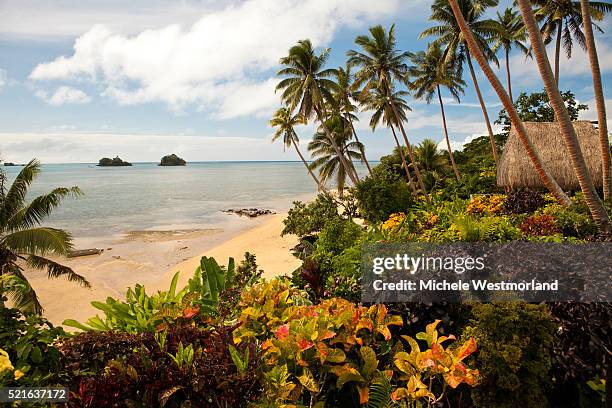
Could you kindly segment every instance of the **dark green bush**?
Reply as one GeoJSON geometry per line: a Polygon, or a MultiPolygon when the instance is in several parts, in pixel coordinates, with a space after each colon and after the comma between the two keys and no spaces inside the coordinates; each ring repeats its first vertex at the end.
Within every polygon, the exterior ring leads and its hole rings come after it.
{"type": "Polygon", "coordinates": [[[3,386],[41,386],[57,384],[59,371],[63,365],[61,355],[54,345],[55,341],[67,335],[61,327],[54,327],[49,321],[36,315],[24,316],[16,309],[0,307],[0,349],[6,350],[15,369],[26,374],[17,381],[11,381],[3,386]]]}
{"type": "Polygon", "coordinates": [[[509,193],[502,207],[502,212],[506,214],[513,214],[532,213],[547,204],[547,201],[541,193],[533,190],[521,190],[509,193]]]}
{"type": "Polygon", "coordinates": [[[369,222],[374,223],[386,220],[390,214],[400,212],[407,212],[413,203],[413,197],[409,187],[405,181],[398,178],[378,176],[380,177],[367,177],[357,184],[354,190],[354,196],[357,201],[360,212],[363,218],[369,222]]]}
{"type": "Polygon", "coordinates": [[[552,346],[555,326],[545,305],[536,305],[516,302],[494,304],[475,304],[472,309],[473,318],[462,334],[465,338],[475,337],[479,349],[476,359],[482,377],[479,386],[472,390],[472,399],[476,407],[517,408],[542,408],[548,406],[546,391],[550,385],[549,372],[551,365],[550,350],[552,346]]]}
{"type": "Polygon", "coordinates": [[[283,220],[284,226],[281,236],[288,234],[293,234],[302,237],[321,231],[328,221],[340,218],[337,204],[333,196],[328,193],[320,193],[314,201],[306,204],[299,201],[294,202],[292,207],[289,211],[286,219],[283,220]]]}

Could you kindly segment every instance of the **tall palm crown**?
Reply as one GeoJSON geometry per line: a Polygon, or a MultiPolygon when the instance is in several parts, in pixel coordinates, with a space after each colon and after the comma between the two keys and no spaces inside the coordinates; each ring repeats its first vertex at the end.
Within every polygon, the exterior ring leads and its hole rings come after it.
{"type": "Polygon", "coordinates": [[[332,103],[333,99],[332,93],[336,88],[336,84],[331,78],[336,74],[336,70],[331,68],[323,69],[330,53],[330,48],[325,49],[317,55],[310,40],[300,40],[296,45],[290,48],[288,56],[281,58],[280,63],[286,66],[278,72],[279,76],[286,77],[277,84],[276,90],[282,90],[281,99],[292,111],[298,108],[298,112],[305,118],[309,118],[327,103],[332,103]]]}
{"type": "MultiPolygon", "coordinates": [[[[318,169],[321,182],[326,183],[330,180],[335,177],[337,188],[340,195],[343,192],[348,174],[336,153],[327,133],[320,128],[313,137],[312,141],[308,144],[308,149],[314,159],[309,168],[314,170],[318,169]]],[[[335,115],[326,122],[326,126],[331,130],[331,134],[334,138],[336,143],[341,149],[344,156],[351,160],[361,160],[361,147],[360,143],[350,140],[352,133],[349,123],[341,116],[335,115]]]]}
{"type": "Polygon", "coordinates": [[[493,49],[495,51],[502,47],[509,52],[514,46],[527,54],[529,50],[525,43],[527,40],[527,34],[519,12],[511,8],[506,8],[502,14],[496,11],[496,18],[493,22],[493,27],[495,30],[493,49]]]}
{"type": "MultiPolygon", "coordinates": [[[[468,50],[465,41],[458,24],[455,19],[453,12],[447,0],[434,0],[431,9],[431,14],[429,20],[441,23],[439,25],[428,28],[421,33],[419,38],[423,38],[431,36],[438,37],[433,41],[445,45],[445,57],[447,62],[456,59],[462,62],[466,60],[468,50]]],[[[491,20],[483,20],[482,18],[487,8],[497,6],[499,0],[458,0],[459,6],[468,25],[485,57],[489,60],[498,64],[497,58],[490,45],[491,39],[496,33],[491,24],[491,20]]],[[[461,63],[457,66],[461,67],[461,63]]]]}
{"type": "Polygon", "coordinates": [[[303,116],[299,114],[293,115],[288,108],[283,107],[277,110],[270,122],[270,126],[277,128],[272,139],[273,142],[282,137],[283,139],[284,148],[289,148],[293,145],[299,143],[299,138],[294,127],[305,123],[303,116]]]}
{"type": "Polygon", "coordinates": [[[415,153],[423,170],[428,172],[443,173],[448,167],[448,161],[443,153],[439,151],[438,146],[432,139],[424,139],[415,149],[415,153]]]}
{"type": "MultiPolygon", "coordinates": [[[[581,29],[582,23],[582,15],[579,1],[563,0],[531,0],[536,7],[535,16],[542,24],[541,31],[544,42],[548,43],[554,38],[557,33],[561,33],[562,37],[562,44],[569,59],[571,56],[574,38],[582,48],[586,50],[585,36],[581,29]]],[[[589,1],[591,16],[592,20],[601,21],[605,13],[612,12],[612,4],[605,2],[589,1]]],[[[601,32],[601,28],[594,24],[592,25],[601,32]]]]}
{"type": "Polygon", "coordinates": [[[405,91],[396,91],[392,88],[389,97],[386,90],[381,87],[377,87],[362,95],[360,101],[360,106],[363,111],[373,111],[369,124],[373,131],[376,130],[377,126],[381,123],[386,126],[397,126],[398,121],[406,121],[406,112],[411,110],[407,103],[405,98],[410,95],[405,91]],[[397,118],[391,104],[395,105],[399,118],[397,118]]]}
{"type": "Polygon", "coordinates": [[[414,98],[423,99],[429,104],[437,90],[438,86],[446,88],[451,94],[455,100],[460,101],[460,95],[464,93],[464,88],[465,84],[456,65],[451,62],[444,63],[444,53],[439,43],[435,42],[430,44],[426,52],[422,51],[410,55],[410,60],[414,65],[409,67],[408,72],[411,79],[409,88],[413,91],[414,98]]]}
{"type": "Polygon", "coordinates": [[[6,177],[0,173],[0,278],[0,298],[3,298],[4,292],[11,296],[15,307],[35,313],[42,313],[42,307],[35,292],[28,283],[23,271],[24,266],[37,269],[46,269],[49,278],[65,277],[86,287],[91,286],[86,279],[69,268],[47,258],[48,254],[64,256],[72,249],[71,236],[65,230],[39,226],[61,202],[64,198],[82,194],[77,187],[67,188],[56,188],[47,194],[36,197],[29,203],[25,202],[28,189],[40,171],[40,163],[33,159],[19,172],[9,189],[5,184],[6,177]],[[3,284],[12,279],[20,281],[23,285],[3,286],[3,284]]]}
{"type": "Polygon", "coordinates": [[[391,26],[388,32],[380,25],[369,28],[370,35],[360,35],[355,39],[355,43],[361,47],[363,51],[349,50],[347,53],[349,66],[359,67],[359,71],[355,74],[355,87],[364,86],[364,91],[380,86],[392,88],[396,81],[406,84],[407,80],[406,75],[409,53],[396,50],[395,25],[391,26]]]}
{"type": "Polygon", "coordinates": [[[358,120],[354,112],[357,112],[357,107],[353,102],[358,96],[355,92],[354,77],[351,72],[351,68],[348,64],[346,67],[340,67],[336,69],[335,76],[336,87],[333,93],[333,102],[338,112],[345,117],[353,121],[358,120]]]}

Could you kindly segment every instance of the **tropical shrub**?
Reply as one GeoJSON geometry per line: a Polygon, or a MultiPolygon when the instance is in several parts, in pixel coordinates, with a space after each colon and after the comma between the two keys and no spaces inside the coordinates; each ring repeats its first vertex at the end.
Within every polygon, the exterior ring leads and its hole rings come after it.
{"type": "Polygon", "coordinates": [[[466,212],[471,215],[485,215],[483,214],[494,215],[499,214],[502,210],[505,200],[505,196],[501,195],[479,195],[472,197],[467,206],[466,212]]]}
{"type": "Polygon", "coordinates": [[[449,229],[447,236],[452,240],[467,242],[476,242],[480,241],[491,242],[504,242],[516,239],[520,236],[520,232],[507,217],[501,216],[485,216],[477,218],[467,215],[456,217],[449,229]]]}
{"type": "Polygon", "coordinates": [[[0,348],[6,353],[5,358],[9,358],[15,368],[12,376],[4,377],[0,376],[0,384],[7,386],[37,386],[52,385],[58,383],[58,373],[63,365],[61,355],[53,343],[67,335],[61,327],[55,327],[47,320],[37,315],[24,316],[16,309],[0,307],[0,348]]]}
{"type": "Polygon", "coordinates": [[[533,190],[520,190],[508,194],[502,206],[502,212],[505,214],[513,214],[532,213],[545,205],[549,202],[541,193],[533,190]]]}
{"type": "Polygon", "coordinates": [[[331,220],[340,218],[338,211],[338,206],[333,196],[328,193],[322,193],[317,196],[315,200],[307,204],[297,201],[293,203],[293,207],[288,212],[287,218],[283,220],[284,228],[280,235],[294,234],[301,237],[321,231],[327,222],[331,220]]]}
{"type": "Polygon", "coordinates": [[[472,310],[473,318],[462,334],[463,338],[475,338],[480,348],[476,356],[482,379],[478,387],[472,389],[472,399],[476,407],[520,407],[531,408],[547,406],[546,391],[550,385],[548,372],[551,366],[550,350],[552,346],[555,326],[545,305],[535,305],[517,302],[508,302],[496,304],[474,304],[472,310]]]}
{"type": "Polygon", "coordinates": [[[257,364],[260,358],[254,343],[245,342],[237,347],[231,346],[233,327],[229,326],[208,327],[204,329],[189,325],[175,325],[154,334],[149,332],[133,334],[110,332],[93,332],[79,334],[65,343],[61,349],[65,356],[70,377],[66,383],[71,386],[70,406],[107,407],[140,406],[154,407],[183,406],[214,407],[227,406],[244,407],[258,398],[261,389],[257,364]]]}
{"type": "Polygon", "coordinates": [[[393,213],[405,212],[410,208],[414,201],[410,188],[404,180],[398,178],[386,177],[367,177],[359,182],[354,189],[354,196],[357,201],[360,212],[363,218],[369,222],[374,223],[384,221],[393,213]]]}
{"type": "Polygon", "coordinates": [[[550,236],[559,233],[556,223],[556,219],[551,215],[547,214],[543,214],[539,215],[535,215],[527,217],[521,224],[519,228],[520,228],[523,233],[528,236],[550,236]]]}
{"type": "MultiPolygon", "coordinates": [[[[424,401],[433,402],[441,397],[433,392],[442,392],[446,385],[454,388],[463,383],[474,385],[479,372],[467,367],[462,361],[476,349],[473,338],[455,349],[444,348],[441,343],[454,337],[439,336],[436,328],[438,321],[428,326],[426,332],[418,334],[416,338],[427,342],[427,348],[422,351],[415,339],[405,337],[411,353],[404,352],[399,336],[393,336],[392,328],[403,325],[401,317],[389,315],[385,305],[359,306],[343,299],[333,298],[321,301],[318,305],[288,306],[284,308],[280,319],[269,320],[266,329],[273,333],[263,344],[265,368],[264,379],[264,399],[269,405],[300,404],[315,406],[360,406],[370,401],[370,394],[378,400],[382,397],[390,404],[393,400],[424,401]],[[380,393],[381,387],[390,391],[383,395],[380,393]]],[[[260,325],[253,325],[247,311],[243,325],[240,329],[252,336],[259,331],[260,325]]],[[[235,340],[239,342],[250,337],[236,331],[235,340]]],[[[279,291],[275,286],[271,293],[279,291]]]]}
{"type": "Polygon", "coordinates": [[[576,203],[570,207],[566,207],[556,203],[552,203],[538,210],[537,214],[546,215],[554,217],[556,227],[564,236],[584,238],[597,232],[597,226],[587,211],[581,203],[576,203]]]}

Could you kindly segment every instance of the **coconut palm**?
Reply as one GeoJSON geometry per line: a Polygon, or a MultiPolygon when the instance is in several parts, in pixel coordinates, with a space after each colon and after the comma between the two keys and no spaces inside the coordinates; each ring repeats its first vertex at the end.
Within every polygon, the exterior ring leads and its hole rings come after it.
{"type": "Polygon", "coordinates": [[[276,90],[282,90],[281,98],[291,111],[298,109],[299,114],[306,118],[315,116],[322,126],[323,131],[327,133],[335,152],[350,178],[355,184],[359,181],[356,173],[339,148],[325,125],[327,113],[324,105],[333,103],[333,92],[338,86],[331,78],[336,75],[336,70],[324,68],[330,52],[329,48],[325,49],[317,56],[310,40],[300,40],[297,44],[290,48],[288,55],[280,59],[280,63],[285,66],[277,74],[284,77],[277,86],[276,90]]]}
{"type": "Polygon", "coordinates": [[[511,100],[513,100],[509,59],[509,53],[514,46],[529,55],[529,50],[525,44],[527,35],[519,13],[512,8],[506,8],[502,15],[497,11],[497,19],[493,21],[493,27],[495,31],[495,41],[492,48],[495,51],[503,47],[505,53],[505,57],[507,81],[507,89],[511,100]]]}
{"type": "Polygon", "coordinates": [[[391,129],[396,146],[402,161],[402,165],[405,170],[407,181],[415,194],[417,190],[412,180],[409,167],[404,152],[404,147],[400,144],[395,128],[399,122],[406,121],[406,113],[410,108],[404,99],[409,95],[407,91],[392,91],[390,96],[385,95],[386,89],[381,86],[375,89],[369,90],[367,94],[361,94],[360,105],[363,111],[373,111],[369,124],[372,130],[375,131],[378,125],[382,123],[391,129]],[[391,106],[395,106],[395,109],[391,106]]]}
{"type": "Polygon", "coordinates": [[[448,169],[448,161],[443,153],[439,151],[436,142],[430,139],[424,139],[415,149],[415,153],[419,164],[424,174],[426,183],[429,187],[433,187],[435,184],[448,169]]]}
{"type": "Polygon", "coordinates": [[[593,33],[590,13],[589,0],[581,0],[581,8],[585,39],[590,62],[593,80],[595,99],[598,116],[598,120],[600,144],[602,154],[603,180],[603,189],[604,199],[608,199],[612,196],[611,169],[611,165],[609,144],[605,103],[603,93],[600,68],[593,33]]]}
{"type": "Polygon", "coordinates": [[[299,138],[294,127],[305,123],[304,118],[299,114],[293,115],[289,109],[283,107],[276,111],[273,118],[269,122],[272,127],[277,128],[271,141],[273,142],[283,137],[283,149],[293,147],[306,168],[309,174],[316,183],[320,190],[324,189],[323,185],[311,170],[309,165],[305,159],[299,148],[299,138]]]}
{"type": "Polygon", "coordinates": [[[0,303],[3,303],[5,293],[11,297],[15,307],[25,311],[40,314],[43,309],[34,290],[30,286],[24,273],[24,267],[46,270],[49,278],[65,277],[86,287],[90,287],[89,282],[70,268],[47,258],[47,255],[65,256],[72,248],[70,233],[60,229],[39,226],[61,202],[65,198],[82,194],[77,187],[67,188],[57,188],[46,194],[37,197],[28,203],[25,201],[28,189],[40,171],[40,163],[36,160],[32,160],[22,169],[8,190],[5,185],[6,177],[0,173],[0,278],[0,303]],[[21,284],[4,286],[8,281],[18,282],[21,284]]]}
{"type": "MultiPolygon", "coordinates": [[[[535,12],[536,18],[542,23],[541,32],[544,42],[547,44],[555,38],[555,66],[554,64],[555,80],[558,87],[559,79],[560,51],[562,45],[568,58],[571,58],[574,38],[583,49],[586,49],[586,41],[585,36],[581,29],[582,21],[582,16],[580,2],[568,0],[532,0],[532,2],[537,8],[535,12]]],[[[605,2],[597,2],[591,1],[589,9],[592,19],[599,21],[603,19],[605,13],[612,11],[612,4],[605,2]]],[[[597,29],[601,30],[599,27],[593,24],[597,29]]]]}
{"type": "Polygon", "coordinates": [[[434,94],[437,93],[440,106],[445,137],[451,164],[457,180],[460,180],[460,174],[455,162],[452,151],[448,134],[444,106],[440,90],[441,86],[447,89],[455,100],[459,102],[460,96],[464,91],[465,82],[462,80],[461,75],[452,61],[448,62],[444,60],[442,49],[439,43],[434,43],[429,45],[427,52],[421,51],[410,55],[411,62],[415,65],[409,67],[408,73],[411,80],[409,86],[416,98],[423,99],[429,104],[432,99],[434,94]]]}
{"type": "Polygon", "coordinates": [[[512,102],[501,83],[491,68],[486,57],[480,47],[476,37],[472,33],[463,15],[457,0],[449,0],[449,4],[466,44],[494,89],[507,112],[512,124],[515,128],[519,139],[543,183],[560,204],[567,206],[571,205],[571,200],[563,191],[547,169],[541,159],[528,136],[525,128],[512,102]]]}
{"type": "MultiPolygon", "coordinates": [[[[494,160],[498,163],[498,154],[493,132],[488,114],[473,67],[471,51],[466,45],[464,37],[454,17],[448,0],[434,0],[431,9],[430,19],[441,24],[428,28],[420,34],[420,38],[432,36],[437,37],[434,41],[445,46],[445,58],[448,63],[457,64],[457,68],[462,72],[463,63],[467,62],[473,83],[482,111],[490,141],[494,160]]],[[[480,49],[487,59],[498,65],[498,61],[495,53],[490,46],[491,39],[495,34],[491,21],[482,18],[487,8],[498,5],[498,0],[458,0],[458,4],[465,18],[467,25],[473,34],[480,49]]]]}
{"type": "MultiPolygon", "coordinates": [[[[339,158],[335,153],[334,146],[321,125],[319,129],[307,147],[314,159],[310,166],[313,169],[318,169],[320,178],[323,183],[328,183],[331,179],[335,178],[339,196],[343,194],[346,182],[347,173],[339,158]]],[[[361,160],[361,152],[362,146],[356,141],[350,141],[352,135],[352,131],[349,123],[340,116],[335,116],[327,120],[325,125],[330,131],[335,140],[335,144],[341,147],[343,156],[349,159],[356,160],[361,160]]]]}
{"type": "Polygon", "coordinates": [[[527,29],[532,47],[545,88],[557,119],[570,160],[579,182],[586,203],[594,220],[604,230],[609,232],[612,228],[608,215],[596,191],[584,158],[571,119],[555,81],[546,52],[545,46],[541,35],[529,0],[517,0],[527,29]]]}
{"type": "Polygon", "coordinates": [[[369,35],[359,35],[354,42],[361,47],[362,52],[351,50],[347,52],[349,66],[360,67],[355,76],[355,87],[363,86],[361,93],[365,95],[372,89],[380,88],[382,95],[386,95],[389,99],[389,106],[397,120],[394,124],[398,126],[402,134],[406,146],[419,184],[426,199],[429,200],[422,176],[415,159],[413,150],[407,136],[397,107],[391,97],[395,83],[407,85],[407,63],[409,53],[398,51],[396,47],[395,26],[391,26],[388,32],[380,25],[369,28],[369,35]]]}
{"type": "Polygon", "coordinates": [[[353,83],[353,77],[351,73],[351,69],[348,65],[345,67],[339,67],[336,71],[336,79],[337,87],[334,93],[334,102],[339,113],[347,120],[349,124],[356,142],[361,146],[362,150],[360,151],[362,159],[366,166],[370,175],[372,175],[372,170],[365,154],[364,146],[360,141],[354,127],[354,122],[358,120],[354,112],[357,112],[357,107],[352,103],[355,95],[353,83]]]}

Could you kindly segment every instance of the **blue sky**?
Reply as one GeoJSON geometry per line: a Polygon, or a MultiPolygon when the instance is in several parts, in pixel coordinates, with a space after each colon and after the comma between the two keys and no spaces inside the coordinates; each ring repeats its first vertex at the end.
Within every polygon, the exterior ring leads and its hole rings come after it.
{"type": "MultiPolygon", "coordinates": [[[[35,156],[45,162],[96,162],[100,157],[118,155],[130,161],[157,161],[161,155],[174,152],[190,160],[294,160],[293,151],[283,152],[282,146],[269,143],[272,131],[266,122],[280,101],[273,91],[278,60],[297,39],[310,38],[316,46],[333,48],[329,66],[344,65],[346,51],[352,48],[355,36],[366,32],[370,25],[396,23],[399,49],[417,51],[427,47],[427,40],[418,40],[419,33],[433,23],[427,21],[431,1],[285,0],[209,1],[182,0],[88,1],[2,0],[0,6],[0,158],[21,163],[35,156]]],[[[486,131],[470,78],[466,70],[466,92],[459,105],[449,101],[447,108],[450,134],[455,146],[486,131]]],[[[576,46],[571,60],[562,59],[560,88],[573,90],[581,102],[588,103],[592,108],[583,118],[595,118],[590,71],[583,51],[576,46]]],[[[439,106],[409,99],[410,112],[407,126],[410,140],[416,143],[426,138],[442,141],[439,106]]],[[[513,94],[542,88],[536,66],[515,52],[510,63],[513,76],[513,94]]],[[[370,158],[375,159],[392,148],[391,139],[384,130],[373,133],[367,129],[367,111],[357,128],[370,158]]],[[[610,88],[612,61],[611,25],[609,16],[601,25],[607,33],[597,35],[605,94],[610,88]]],[[[501,104],[478,69],[478,76],[491,118],[496,118],[501,104]]],[[[304,145],[312,134],[313,125],[297,129],[304,145]]],[[[499,76],[505,84],[503,60],[499,76]]],[[[511,2],[502,1],[503,8],[511,2]]]]}

